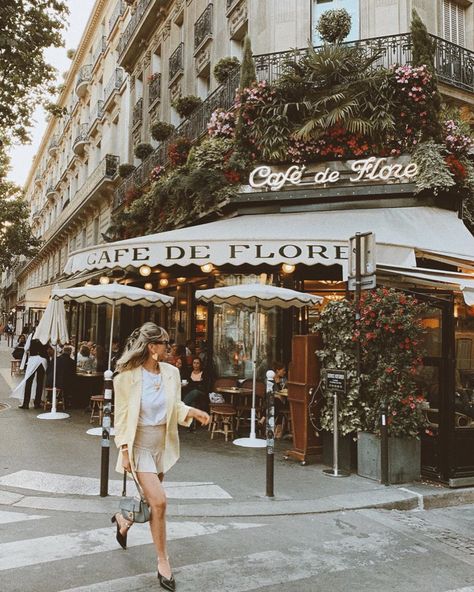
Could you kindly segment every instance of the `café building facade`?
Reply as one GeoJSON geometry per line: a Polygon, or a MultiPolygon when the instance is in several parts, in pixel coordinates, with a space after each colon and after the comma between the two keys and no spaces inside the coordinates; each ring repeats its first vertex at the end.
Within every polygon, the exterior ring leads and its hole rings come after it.
{"type": "MultiPolygon", "coordinates": [[[[193,297],[197,289],[259,281],[303,290],[323,296],[326,302],[347,297],[349,238],[359,232],[374,232],[376,244],[375,270],[364,270],[375,274],[377,284],[395,287],[417,295],[430,304],[423,321],[426,331],[423,379],[430,408],[427,412],[433,435],[422,437],[422,474],[455,487],[474,483],[474,239],[459,216],[459,204],[444,195],[418,195],[415,183],[417,168],[408,156],[393,158],[369,158],[351,161],[272,167],[262,164],[253,169],[248,183],[223,209],[220,216],[194,226],[95,246],[72,253],[64,270],[72,279],[95,275],[99,282],[119,281],[175,295],[175,303],[171,311],[124,309],[120,317],[120,336],[122,340],[139,324],[148,318],[164,324],[179,344],[192,339],[201,350],[206,349],[215,376],[251,377],[251,354],[255,321],[253,311],[230,305],[204,306],[193,297]]],[[[309,333],[319,310],[285,311],[276,309],[260,313],[259,372],[262,377],[271,360],[291,361],[293,335],[309,333]]],[[[104,306],[71,307],[70,324],[77,339],[100,339],[107,331],[109,313],[104,306]]]]}

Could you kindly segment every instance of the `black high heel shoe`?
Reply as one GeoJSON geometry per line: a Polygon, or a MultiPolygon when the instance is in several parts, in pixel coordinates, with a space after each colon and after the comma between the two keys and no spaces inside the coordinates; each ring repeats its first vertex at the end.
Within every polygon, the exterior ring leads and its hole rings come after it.
{"type": "Polygon", "coordinates": [[[128,525],[127,527],[127,531],[125,535],[123,535],[120,531],[120,526],[116,518],[116,515],[112,515],[111,522],[116,524],[116,539],[120,546],[125,550],[127,549],[127,545],[128,525]]]}
{"type": "Polygon", "coordinates": [[[173,574],[169,579],[160,574],[159,569],[157,572],[157,576],[161,587],[170,592],[175,592],[176,588],[176,584],[173,574]]]}

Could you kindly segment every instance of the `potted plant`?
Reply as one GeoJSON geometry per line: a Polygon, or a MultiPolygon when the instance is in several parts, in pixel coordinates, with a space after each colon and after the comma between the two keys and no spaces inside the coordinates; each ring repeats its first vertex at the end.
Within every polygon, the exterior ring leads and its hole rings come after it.
{"type": "Polygon", "coordinates": [[[175,142],[169,145],[168,152],[168,157],[172,166],[176,167],[185,164],[187,160],[191,146],[191,142],[185,137],[178,137],[175,142]]]}
{"type": "Polygon", "coordinates": [[[129,176],[135,169],[136,168],[133,164],[127,163],[123,163],[121,164],[120,164],[118,169],[119,175],[121,178],[125,178],[129,176]]]}
{"type": "Polygon", "coordinates": [[[219,60],[215,66],[213,70],[214,76],[216,80],[219,84],[225,83],[231,73],[235,72],[240,66],[240,60],[236,57],[224,57],[219,60]]]}
{"type": "Polygon", "coordinates": [[[351,17],[346,9],[338,9],[334,10],[327,10],[320,17],[316,26],[316,30],[323,41],[330,43],[340,43],[350,33],[351,27],[351,17]]]}
{"type": "MultiPolygon", "coordinates": [[[[388,410],[387,421],[389,436],[390,482],[397,483],[415,480],[420,476],[420,433],[428,426],[424,410],[426,401],[418,385],[417,374],[422,363],[421,351],[423,331],[421,319],[425,307],[413,297],[392,289],[381,288],[362,293],[360,308],[360,319],[355,322],[356,302],[346,300],[328,304],[315,328],[320,331],[325,348],[317,353],[324,367],[347,369],[348,392],[341,400],[339,412],[339,425],[342,435],[357,431],[357,456],[358,475],[375,479],[380,479],[380,419],[382,407],[386,406],[388,410]],[[360,342],[361,360],[361,371],[359,379],[356,370],[356,343],[360,342]]],[[[326,403],[323,409],[321,423],[323,428],[330,430],[332,422],[332,393],[324,392],[326,403]]]]}
{"type": "Polygon", "coordinates": [[[172,105],[180,116],[181,117],[186,118],[190,116],[195,110],[198,106],[202,104],[202,100],[198,97],[193,95],[187,95],[179,98],[173,101],[172,105]]]}
{"type": "Polygon", "coordinates": [[[153,123],[150,130],[153,139],[157,141],[163,141],[167,139],[171,136],[175,129],[174,125],[170,123],[162,121],[158,121],[153,123]]]}
{"type": "Polygon", "coordinates": [[[137,159],[144,161],[153,151],[153,147],[148,143],[139,143],[135,148],[134,153],[137,159]]]}

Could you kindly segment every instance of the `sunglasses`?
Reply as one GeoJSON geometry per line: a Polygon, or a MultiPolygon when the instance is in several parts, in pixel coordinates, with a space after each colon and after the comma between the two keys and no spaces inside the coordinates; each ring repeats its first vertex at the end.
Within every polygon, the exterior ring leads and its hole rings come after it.
{"type": "Polygon", "coordinates": [[[153,343],[169,346],[169,341],[167,340],[158,340],[153,343]]]}

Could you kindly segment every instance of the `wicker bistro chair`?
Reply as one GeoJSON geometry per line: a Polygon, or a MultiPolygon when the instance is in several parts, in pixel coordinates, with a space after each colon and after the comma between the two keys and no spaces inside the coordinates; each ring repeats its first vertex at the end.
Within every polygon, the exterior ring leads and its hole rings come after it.
{"type": "MultiPolygon", "coordinates": [[[[234,420],[237,414],[235,407],[231,404],[227,403],[210,403],[209,412],[210,416],[210,420],[208,429],[211,433],[211,438],[212,440],[215,433],[223,433],[227,442],[228,435],[233,435],[234,420]]],[[[227,388],[239,386],[236,378],[228,377],[220,377],[215,380],[213,386],[212,390],[218,393],[220,388],[227,388]]]]}

